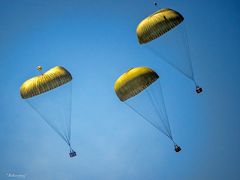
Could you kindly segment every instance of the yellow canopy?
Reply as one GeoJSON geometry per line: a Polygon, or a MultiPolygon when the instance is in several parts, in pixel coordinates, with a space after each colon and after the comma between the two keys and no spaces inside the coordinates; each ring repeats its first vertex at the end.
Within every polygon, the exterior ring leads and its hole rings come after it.
{"type": "Polygon", "coordinates": [[[130,69],[119,77],[116,81],[114,87],[114,89],[118,97],[121,101],[125,101],[130,98],[138,94],[153,83],[155,81],[159,78],[158,74],[154,71],[151,69],[147,67],[138,67],[130,69]]]}
{"type": "Polygon", "coordinates": [[[147,43],[159,37],[165,33],[172,29],[182,22],[184,19],[184,17],[179,13],[171,9],[162,9],[158,11],[149,16],[139,23],[138,27],[137,27],[136,31],[138,38],[139,43],[142,44],[147,43]]]}
{"type": "Polygon", "coordinates": [[[44,73],[44,74],[36,76],[24,82],[20,88],[20,93],[22,98],[25,99],[30,98],[51,90],[60,86],[72,80],[72,77],[70,73],[64,68],[60,66],[57,66],[53,68],[44,73]]]}

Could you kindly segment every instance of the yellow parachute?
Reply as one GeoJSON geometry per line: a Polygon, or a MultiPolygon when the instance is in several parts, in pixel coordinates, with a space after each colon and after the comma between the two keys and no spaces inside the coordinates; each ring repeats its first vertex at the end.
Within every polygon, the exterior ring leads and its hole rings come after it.
{"type": "Polygon", "coordinates": [[[195,84],[197,93],[200,93],[204,90],[198,86],[197,82],[196,82],[193,70],[191,56],[189,48],[189,45],[186,32],[181,33],[177,39],[176,36],[172,42],[173,48],[172,46],[171,50],[176,48],[178,55],[172,52],[168,53],[169,51],[168,46],[168,42],[164,41],[169,37],[180,30],[172,33],[167,33],[170,35],[165,38],[161,36],[175,28],[183,22],[184,18],[180,13],[172,9],[165,8],[157,11],[141,21],[138,25],[136,29],[136,33],[138,38],[138,41],[140,45],[146,44],[146,47],[160,58],[165,60],[166,62],[192,80],[195,84]],[[159,42],[155,48],[153,43],[156,43],[159,42]],[[183,54],[185,57],[181,58],[183,54]],[[176,45],[180,42],[179,46],[176,45]],[[163,53],[167,52],[167,54],[163,53]]]}
{"type": "Polygon", "coordinates": [[[183,16],[179,13],[171,9],[165,8],[167,9],[162,9],[158,11],[146,18],[142,21],[139,24],[136,30],[136,31],[138,38],[139,43],[142,44],[147,43],[159,37],[165,33],[172,29],[182,22],[184,20],[183,16]]]}
{"type": "MultiPolygon", "coordinates": [[[[70,154],[69,152],[70,157],[76,156],[76,152],[71,148],[71,109],[72,91],[72,87],[71,83],[72,79],[72,75],[65,68],[60,66],[56,66],[42,74],[29,79],[24,82],[20,88],[20,94],[22,98],[26,100],[26,101],[41,117],[70,147],[70,154]]],[[[42,72],[42,66],[38,66],[37,69],[42,72]]]]}
{"type": "Polygon", "coordinates": [[[114,86],[115,91],[118,97],[121,101],[124,101],[136,95],[142,91],[159,78],[158,74],[149,68],[145,67],[136,67],[138,68],[134,68],[130,69],[117,79],[114,86]]]}
{"type": "MultiPolygon", "coordinates": [[[[60,66],[57,66],[49,70],[43,74],[32,78],[24,82],[21,87],[20,90],[21,97],[24,99],[30,98],[51,90],[60,86],[67,83],[72,80],[72,77],[70,73],[64,68],[60,66]]],[[[42,66],[38,66],[38,70],[42,70],[42,66]]]]}
{"type": "Polygon", "coordinates": [[[174,142],[167,114],[160,84],[156,81],[159,79],[159,75],[153,70],[147,67],[137,67],[130,69],[119,77],[114,84],[114,88],[115,92],[119,99],[123,102],[131,109],[148,122],[173,141],[176,153],[182,149],[174,142]]]}

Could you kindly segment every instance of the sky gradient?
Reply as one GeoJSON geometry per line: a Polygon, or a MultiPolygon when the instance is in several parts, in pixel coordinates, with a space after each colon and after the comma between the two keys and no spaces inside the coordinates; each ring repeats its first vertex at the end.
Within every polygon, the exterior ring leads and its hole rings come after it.
{"type": "Polygon", "coordinates": [[[0,73],[1,77],[0,92],[1,96],[0,107],[0,140],[1,144],[0,157],[0,179],[9,179],[8,173],[25,175],[25,179],[38,180],[50,180],[54,179],[65,180],[81,179],[86,180],[155,180],[159,179],[168,180],[198,180],[207,179],[211,180],[240,179],[239,165],[240,131],[239,111],[240,89],[239,63],[240,15],[238,11],[240,4],[237,0],[223,1],[212,0],[211,2],[204,0],[199,2],[187,0],[182,1],[164,0],[159,3],[159,7],[168,7],[181,12],[184,16],[189,38],[190,47],[196,79],[204,89],[203,93],[199,95],[195,94],[194,83],[143,47],[139,46],[135,32],[136,26],[143,18],[157,10],[152,1],[140,0],[126,1],[95,0],[89,1],[65,0],[41,0],[36,2],[32,0],[0,0],[0,73]],[[63,141],[20,96],[19,89],[21,85],[25,80],[38,74],[36,68],[40,64],[46,70],[60,64],[71,72],[73,77],[72,112],[72,146],[79,156],[70,159],[68,155],[68,146],[63,141]],[[180,153],[175,153],[171,142],[157,130],[119,101],[113,90],[114,81],[128,69],[137,66],[148,66],[157,71],[160,77],[167,110],[174,137],[183,149],[180,153]]]}

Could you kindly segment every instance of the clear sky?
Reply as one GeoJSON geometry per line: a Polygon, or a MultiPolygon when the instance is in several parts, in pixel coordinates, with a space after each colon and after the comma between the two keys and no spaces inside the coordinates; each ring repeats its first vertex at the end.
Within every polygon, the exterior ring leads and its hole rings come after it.
{"type": "Polygon", "coordinates": [[[0,179],[9,179],[8,173],[25,175],[25,179],[38,180],[73,180],[77,179],[90,180],[170,180],[174,179],[187,180],[194,180],[210,179],[223,180],[227,179],[236,180],[240,179],[239,167],[240,129],[239,112],[240,86],[239,66],[240,16],[238,10],[240,6],[239,1],[230,0],[192,1],[163,0],[159,2],[159,6],[172,8],[180,12],[184,15],[189,38],[195,75],[198,82],[205,89],[203,94],[197,95],[194,90],[194,84],[188,79],[144,48],[139,46],[135,32],[137,24],[144,18],[156,10],[152,1],[142,0],[123,0],[119,1],[101,0],[82,1],[78,0],[0,0],[0,73],[1,77],[0,91],[1,95],[0,108],[0,179]],[[65,66],[73,75],[72,134],[72,145],[79,155],[75,158],[69,159],[68,148],[64,142],[19,95],[19,89],[22,83],[27,79],[38,74],[35,68],[41,64],[45,70],[58,65],[65,66]],[[159,72],[167,109],[174,137],[183,149],[179,154],[174,152],[172,143],[167,138],[118,100],[113,89],[114,82],[125,70],[137,66],[148,66],[159,72]]]}

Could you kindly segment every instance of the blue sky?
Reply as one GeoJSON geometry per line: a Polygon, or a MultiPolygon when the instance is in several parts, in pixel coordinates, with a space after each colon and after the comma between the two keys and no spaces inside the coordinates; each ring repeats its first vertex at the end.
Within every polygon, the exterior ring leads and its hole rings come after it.
{"type": "Polygon", "coordinates": [[[236,180],[240,178],[239,169],[240,127],[239,116],[240,84],[239,67],[240,16],[238,12],[240,5],[239,1],[195,1],[185,0],[180,2],[171,0],[158,2],[160,7],[169,7],[175,9],[184,15],[189,37],[195,75],[198,82],[204,89],[204,93],[198,96],[194,91],[194,84],[188,79],[144,48],[138,45],[135,30],[138,23],[144,18],[156,10],[151,1],[141,0],[137,1],[102,1],[97,0],[87,1],[44,0],[36,2],[32,0],[0,0],[0,73],[2,77],[0,87],[1,98],[0,105],[1,109],[0,118],[0,140],[1,144],[0,157],[0,179],[9,179],[6,173],[24,174],[26,179],[61,179],[65,180],[72,179],[97,180],[116,179],[137,180],[174,179],[188,180],[195,179],[229,179],[236,180]],[[25,80],[37,74],[36,69],[37,65],[41,65],[46,69],[59,65],[66,67],[73,75],[72,134],[72,145],[79,155],[71,160],[68,155],[68,148],[64,141],[22,100],[19,94],[19,88],[25,80]],[[113,90],[114,81],[125,71],[134,66],[148,66],[157,71],[160,75],[166,106],[174,136],[183,149],[181,153],[175,153],[172,144],[169,140],[118,100],[113,90]]]}

